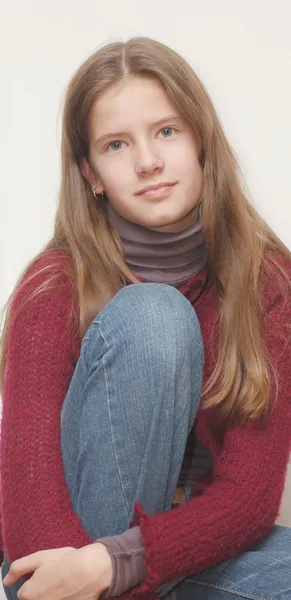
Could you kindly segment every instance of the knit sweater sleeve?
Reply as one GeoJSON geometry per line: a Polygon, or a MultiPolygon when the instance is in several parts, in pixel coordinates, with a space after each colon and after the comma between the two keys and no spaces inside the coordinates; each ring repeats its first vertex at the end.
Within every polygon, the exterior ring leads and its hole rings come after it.
{"type": "Polygon", "coordinates": [[[143,583],[134,590],[134,597],[149,594],[162,584],[192,574],[197,574],[251,548],[270,533],[279,511],[291,446],[291,377],[290,360],[291,346],[290,337],[291,307],[290,294],[285,305],[279,293],[268,304],[268,323],[264,336],[270,361],[277,372],[278,384],[278,396],[275,400],[275,384],[272,378],[271,411],[265,425],[250,419],[245,427],[234,426],[225,434],[222,449],[215,463],[212,482],[201,495],[173,510],[148,517],[140,503],[135,504],[136,517],[132,524],[140,526],[144,545],[147,574],[143,583]]]}
{"type": "Polygon", "coordinates": [[[8,332],[8,347],[3,396],[1,455],[2,519],[4,548],[10,561],[40,550],[68,546],[79,547],[89,544],[90,540],[72,506],[64,477],[60,447],[60,410],[77,360],[78,345],[73,316],[74,293],[67,277],[60,278],[54,286],[28,301],[28,296],[51,274],[44,268],[41,273],[32,279],[27,285],[21,286],[12,303],[11,321],[8,332]]]}

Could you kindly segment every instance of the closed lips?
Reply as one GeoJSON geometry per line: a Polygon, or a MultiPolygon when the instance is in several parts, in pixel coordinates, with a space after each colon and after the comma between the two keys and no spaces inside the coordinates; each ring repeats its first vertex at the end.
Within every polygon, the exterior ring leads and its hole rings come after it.
{"type": "Polygon", "coordinates": [[[163,187],[168,187],[176,185],[177,182],[164,182],[144,188],[135,194],[137,195],[141,195],[146,192],[159,189],[163,187]]]}

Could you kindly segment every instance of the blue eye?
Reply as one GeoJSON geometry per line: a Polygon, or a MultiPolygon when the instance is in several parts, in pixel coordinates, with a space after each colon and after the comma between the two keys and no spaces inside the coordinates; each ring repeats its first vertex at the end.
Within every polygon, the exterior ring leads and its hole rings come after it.
{"type": "Polygon", "coordinates": [[[162,129],[161,132],[162,133],[164,134],[164,137],[169,137],[171,136],[173,132],[173,128],[169,127],[166,127],[162,129]]]}
{"type": "Polygon", "coordinates": [[[114,141],[108,145],[108,149],[112,149],[114,151],[120,150],[122,146],[122,142],[117,140],[115,141],[114,141]]]}

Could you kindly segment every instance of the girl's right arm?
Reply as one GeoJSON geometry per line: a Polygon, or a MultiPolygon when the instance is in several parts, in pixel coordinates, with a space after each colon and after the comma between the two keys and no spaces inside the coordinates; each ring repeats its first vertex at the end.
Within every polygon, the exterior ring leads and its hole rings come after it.
{"type": "Polygon", "coordinates": [[[60,446],[60,412],[78,357],[80,343],[77,336],[76,317],[70,317],[71,309],[74,305],[74,296],[71,284],[67,277],[61,276],[56,285],[26,303],[17,315],[19,307],[34,288],[44,281],[48,274],[47,270],[19,290],[12,304],[12,319],[9,326],[7,358],[3,396],[1,455],[2,521],[5,550],[10,561],[40,550],[69,546],[79,548],[91,542],[72,506],[64,476],[60,446]]]}

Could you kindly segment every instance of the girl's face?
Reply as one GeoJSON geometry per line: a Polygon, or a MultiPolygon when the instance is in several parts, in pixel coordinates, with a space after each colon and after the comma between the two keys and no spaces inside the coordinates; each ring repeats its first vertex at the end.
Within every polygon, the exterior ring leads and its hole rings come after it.
{"type": "Polygon", "coordinates": [[[153,80],[137,78],[127,78],[105,91],[92,106],[89,121],[90,160],[91,168],[86,160],[82,160],[81,171],[98,193],[105,191],[110,202],[116,211],[127,220],[157,231],[177,231],[185,229],[193,223],[193,210],[201,198],[203,183],[203,172],[198,159],[198,152],[193,133],[188,125],[171,102],[161,84],[153,80]],[[149,188],[162,185],[159,189],[149,188]]]}

